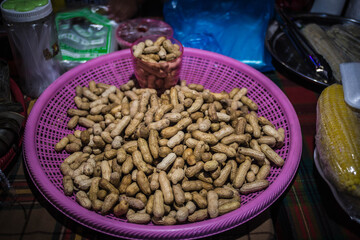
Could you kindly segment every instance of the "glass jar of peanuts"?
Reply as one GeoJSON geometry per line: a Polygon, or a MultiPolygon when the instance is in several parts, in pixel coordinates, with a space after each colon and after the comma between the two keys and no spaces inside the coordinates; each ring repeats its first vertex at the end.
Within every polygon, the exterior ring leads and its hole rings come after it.
{"type": "Polygon", "coordinates": [[[151,88],[155,89],[160,93],[164,92],[167,89],[169,89],[178,83],[182,63],[183,47],[179,41],[173,38],[162,36],[147,36],[134,42],[131,48],[133,59],[135,75],[140,87],[145,88],[151,88]]]}

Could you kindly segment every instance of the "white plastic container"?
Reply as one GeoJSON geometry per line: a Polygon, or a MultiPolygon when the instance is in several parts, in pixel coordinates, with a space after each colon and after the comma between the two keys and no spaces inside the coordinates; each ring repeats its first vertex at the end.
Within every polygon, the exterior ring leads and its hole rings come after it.
{"type": "Polygon", "coordinates": [[[356,109],[360,109],[360,62],[350,62],[348,63],[341,63],[340,65],[340,69],[342,78],[342,82],[345,102],[350,106],[356,109]]]}
{"type": "MultiPolygon", "coordinates": [[[[57,58],[59,54],[59,49],[57,41],[57,34],[54,22],[54,17],[52,13],[52,6],[50,0],[30,10],[22,9],[18,11],[22,5],[18,8],[7,0],[1,2],[1,10],[4,21],[7,28],[9,39],[17,69],[20,77],[18,84],[24,95],[36,98],[54,81],[60,76],[60,66],[57,58]]],[[[26,2],[31,4],[31,1],[26,2]]]]}

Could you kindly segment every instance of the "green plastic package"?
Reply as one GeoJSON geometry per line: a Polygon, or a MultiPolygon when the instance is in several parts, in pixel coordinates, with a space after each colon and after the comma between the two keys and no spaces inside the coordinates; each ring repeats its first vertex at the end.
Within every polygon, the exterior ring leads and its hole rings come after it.
{"type": "Polygon", "coordinates": [[[64,72],[80,64],[97,57],[117,50],[117,45],[115,35],[115,25],[107,17],[97,13],[90,9],[86,8],[67,12],[62,12],[57,14],[55,19],[58,35],[59,46],[62,56],[61,66],[63,72],[64,72]]]}

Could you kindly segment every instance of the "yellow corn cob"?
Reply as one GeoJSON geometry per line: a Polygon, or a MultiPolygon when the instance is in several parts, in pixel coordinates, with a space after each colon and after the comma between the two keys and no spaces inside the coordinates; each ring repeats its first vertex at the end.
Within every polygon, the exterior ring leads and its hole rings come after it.
{"type": "Polygon", "coordinates": [[[320,164],[324,173],[329,180],[335,185],[338,190],[347,192],[355,196],[360,197],[360,119],[358,114],[354,111],[345,103],[342,85],[334,84],[325,89],[321,94],[318,100],[317,107],[317,123],[316,148],[319,154],[320,164]]]}

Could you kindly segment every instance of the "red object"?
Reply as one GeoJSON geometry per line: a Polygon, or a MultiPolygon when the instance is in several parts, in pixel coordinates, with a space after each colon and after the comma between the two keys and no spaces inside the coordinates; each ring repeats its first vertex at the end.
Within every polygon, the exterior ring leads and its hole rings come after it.
{"type": "Polygon", "coordinates": [[[116,30],[116,38],[118,43],[122,49],[130,48],[133,43],[137,40],[144,37],[154,35],[163,35],[169,37],[173,37],[173,30],[171,26],[165,22],[156,19],[146,18],[138,18],[126,21],[119,25],[116,30]]]}
{"type": "Polygon", "coordinates": [[[25,117],[25,118],[22,124],[21,130],[20,133],[20,137],[16,146],[17,147],[12,147],[5,155],[0,158],[0,169],[3,170],[7,167],[16,155],[18,151],[21,147],[23,139],[23,133],[26,121],[27,115],[26,106],[25,102],[24,97],[20,89],[14,80],[10,78],[10,86],[11,92],[13,97],[16,102],[21,103],[23,110],[23,111],[19,113],[25,117]]]}
{"type": "Polygon", "coordinates": [[[280,7],[281,7],[289,11],[296,12],[306,12],[310,10],[313,4],[313,0],[276,0],[276,4],[280,7]]]}

